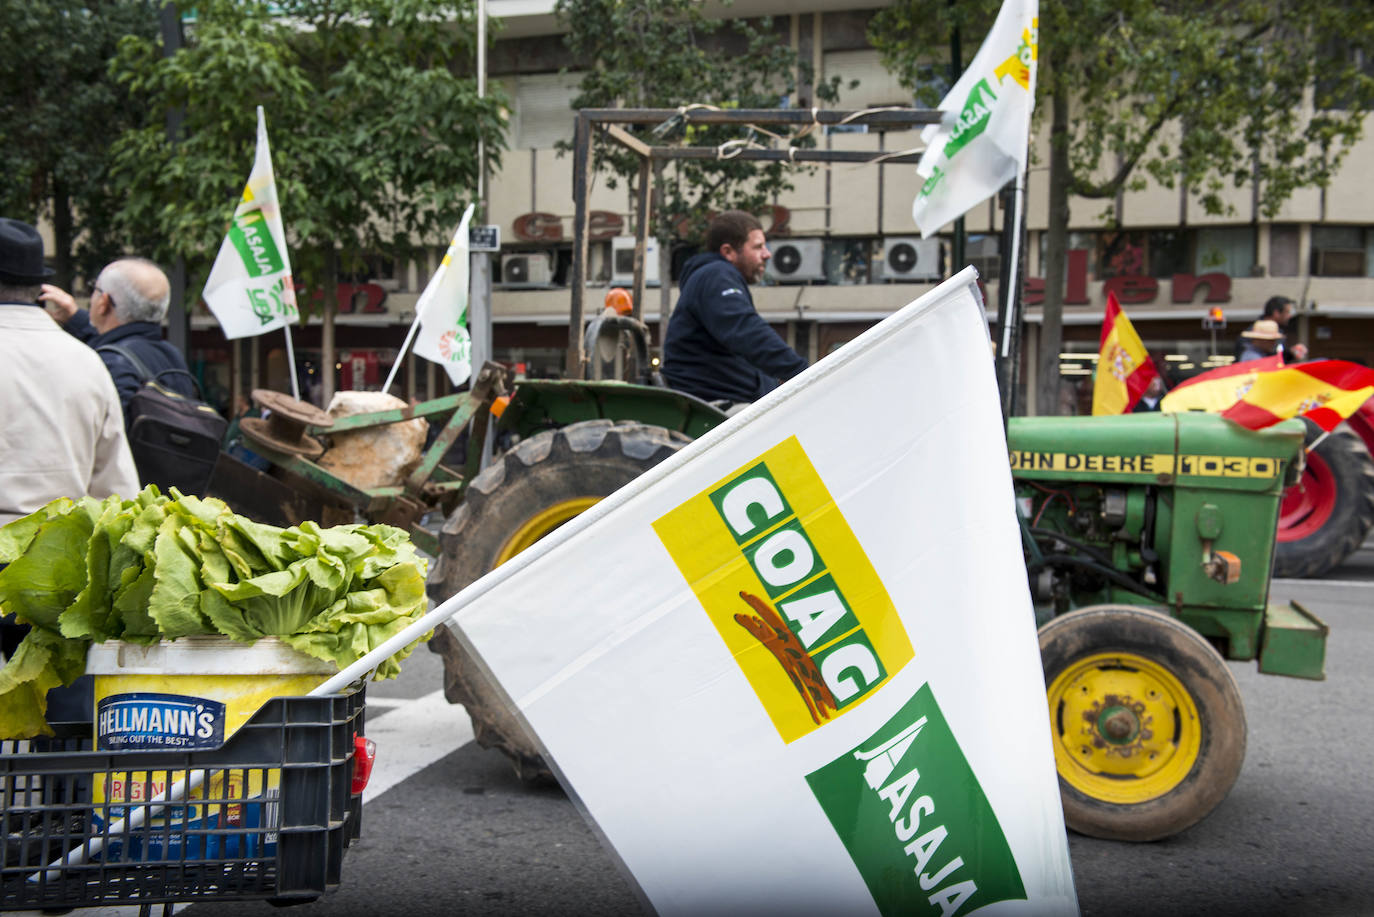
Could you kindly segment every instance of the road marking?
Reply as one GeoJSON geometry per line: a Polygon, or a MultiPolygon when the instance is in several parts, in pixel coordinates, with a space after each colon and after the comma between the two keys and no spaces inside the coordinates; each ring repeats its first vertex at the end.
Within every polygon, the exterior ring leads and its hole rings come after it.
{"type": "Polygon", "coordinates": [[[366,727],[366,736],[377,743],[377,756],[373,772],[363,795],[365,804],[416,773],[473,740],[474,734],[470,719],[464,707],[446,702],[441,689],[399,706],[374,720],[369,718],[366,727]]]}
{"type": "MultiPolygon", "coordinates": [[[[363,794],[364,805],[425,768],[473,740],[474,734],[470,718],[463,706],[447,703],[441,689],[410,701],[390,698],[368,701],[368,713],[376,713],[375,708],[382,708],[382,714],[368,717],[365,735],[377,743],[377,755],[374,769],[363,794]]],[[[139,910],[137,904],[81,909],[81,917],[137,917],[139,910]]],[[[14,912],[15,917],[44,917],[40,911],[14,912]]],[[[177,912],[191,907],[192,901],[175,905],[177,912]]],[[[161,906],[153,905],[153,913],[160,913],[161,906]]]]}

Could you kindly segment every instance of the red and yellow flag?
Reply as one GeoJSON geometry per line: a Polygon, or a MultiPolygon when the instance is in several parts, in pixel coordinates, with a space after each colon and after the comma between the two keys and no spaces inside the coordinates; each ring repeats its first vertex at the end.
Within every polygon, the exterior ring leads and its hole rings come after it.
{"type": "Polygon", "coordinates": [[[1280,369],[1284,364],[1281,354],[1275,354],[1264,358],[1231,364],[1202,373],[1179,384],[1163,397],[1160,406],[1161,413],[1172,413],[1190,411],[1222,412],[1231,407],[1247,393],[1260,373],[1280,369]]]}
{"type": "Polygon", "coordinates": [[[1329,432],[1357,410],[1374,392],[1374,369],[1339,360],[1323,360],[1283,367],[1273,371],[1260,373],[1244,396],[1221,415],[1251,429],[1261,429],[1285,419],[1300,416],[1307,418],[1329,432]]]}
{"type": "Polygon", "coordinates": [[[1118,414],[1129,412],[1158,373],[1145,347],[1113,294],[1109,292],[1101,335],[1093,398],[1092,415],[1118,414]]]}

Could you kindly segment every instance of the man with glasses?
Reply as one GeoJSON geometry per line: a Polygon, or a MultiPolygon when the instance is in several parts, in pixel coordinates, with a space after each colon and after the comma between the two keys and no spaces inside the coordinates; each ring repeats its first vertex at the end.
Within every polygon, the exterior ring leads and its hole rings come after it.
{"type": "Polygon", "coordinates": [[[92,291],[89,311],[79,308],[70,293],[50,284],[44,284],[39,298],[46,306],[50,315],[72,335],[97,350],[113,378],[126,416],[130,400],[145,380],[132,361],[122,353],[104,347],[112,346],[132,354],[152,375],[161,386],[184,396],[196,398],[197,394],[185,360],[177,349],[163,340],[161,324],[166,313],[170,296],[170,283],[157,264],[142,258],[125,258],[110,263],[100,272],[92,291]]]}

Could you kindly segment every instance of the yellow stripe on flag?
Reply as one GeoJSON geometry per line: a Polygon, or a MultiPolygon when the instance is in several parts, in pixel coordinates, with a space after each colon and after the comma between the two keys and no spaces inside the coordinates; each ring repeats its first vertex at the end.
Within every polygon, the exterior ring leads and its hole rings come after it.
{"type": "Polygon", "coordinates": [[[1287,368],[1258,375],[1253,385],[1243,398],[1245,402],[1274,414],[1282,418],[1293,417],[1319,407],[1332,407],[1337,400],[1344,402],[1349,393],[1340,387],[1294,368],[1287,368]]]}
{"type": "Polygon", "coordinates": [[[1092,414],[1097,415],[1121,414],[1130,408],[1131,400],[1127,381],[1140,367],[1153,365],[1147,350],[1125,314],[1114,302],[1109,303],[1107,321],[1110,325],[1101,342],[1095,377],[1092,414]]]}

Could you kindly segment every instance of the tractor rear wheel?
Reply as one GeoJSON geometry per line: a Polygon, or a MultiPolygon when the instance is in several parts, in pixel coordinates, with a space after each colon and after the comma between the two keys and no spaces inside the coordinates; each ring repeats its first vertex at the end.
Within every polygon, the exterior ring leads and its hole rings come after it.
{"type": "MultiPolygon", "coordinates": [[[[1280,510],[1273,575],[1277,577],[1320,577],[1336,567],[1361,545],[1374,525],[1374,462],[1362,441],[1354,433],[1340,429],[1325,438],[1308,456],[1301,480],[1285,491],[1280,510]]],[[[1322,430],[1309,423],[1308,443],[1313,442],[1322,430]]]]}
{"type": "MultiPolygon", "coordinates": [[[[635,422],[591,420],[532,436],[501,456],[471,481],[462,503],[446,521],[441,536],[441,554],[430,574],[428,592],[437,603],[445,600],[680,449],[691,439],[680,433],[635,422]]],[[[511,759],[519,776],[528,781],[547,781],[552,778],[535,742],[449,627],[439,627],[429,647],[445,659],[445,695],[450,702],[463,704],[472,718],[475,736],[480,746],[499,749],[511,759]]]]}
{"type": "Polygon", "coordinates": [[[1161,612],[1128,605],[1101,605],[1078,610],[1053,619],[1039,630],[1056,765],[1067,827],[1088,836],[1125,841],[1150,841],[1176,834],[1204,818],[1227,796],[1240,771],[1247,743],[1243,704],[1234,677],[1217,651],[1192,628],[1161,612]]]}

